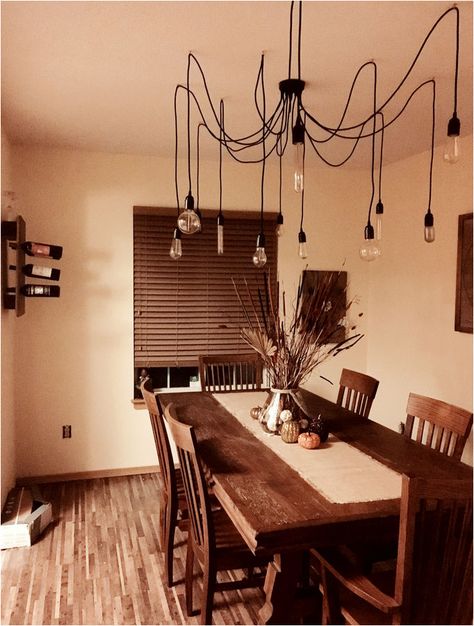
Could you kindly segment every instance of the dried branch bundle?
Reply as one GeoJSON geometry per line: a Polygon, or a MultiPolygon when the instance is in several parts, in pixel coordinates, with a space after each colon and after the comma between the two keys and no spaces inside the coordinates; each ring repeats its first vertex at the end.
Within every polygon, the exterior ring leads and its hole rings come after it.
{"type": "MultiPolygon", "coordinates": [[[[345,289],[336,288],[338,284],[339,272],[326,272],[313,290],[309,293],[303,290],[303,278],[300,279],[295,306],[291,316],[286,315],[285,291],[281,296],[281,302],[276,301],[272,293],[269,276],[264,274],[263,288],[258,288],[258,303],[253,296],[245,279],[245,300],[251,304],[247,306],[234,280],[233,283],[249,327],[241,329],[241,334],[246,343],[261,356],[263,363],[269,374],[272,387],[278,389],[295,389],[303,383],[318,365],[335,355],[354,346],[364,336],[359,333],[355,333],[341,341],[333,342],[343,320],[354,300],[347,301],[345,289]],[[334,315],[334,311],[341,311],[340,317],[334,315]]],[[[350,334],[356,329],[352,326],[350,334]]]]}

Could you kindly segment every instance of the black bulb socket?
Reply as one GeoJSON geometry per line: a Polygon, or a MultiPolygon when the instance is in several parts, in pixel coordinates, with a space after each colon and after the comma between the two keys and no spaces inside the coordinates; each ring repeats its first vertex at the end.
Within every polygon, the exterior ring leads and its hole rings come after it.
{"type": "Polygon", "coordinates": [[[298,234],[298,239],[299,243],[306,243],[306,235],[304,231],[302,230],[300,230],[298,234]]]}
{"type": "Polygon", "coordinates": [[[217,217],[217,225],[219,226],[223,226],[224,224],[224,215],[221,213],[219,213],[217,217]]]}
{"type": "Polygon", "coordinates": [[[264,248],[265,246],[265,236],[263,232],[260,232],[257,238],[257,248],[264,248]]]}
{"type": "Polygon", "coordinates": [[[173,239],[177,240],[182,238],[181,235],[181,230],[180,232],[179,228],[175,228],[173,234],[173,239]]]}
{"type": "Polygon", "coordinates": [[[433,214],[429,211],[425,214],[424,220],[424,224],[425,228],[433,227],[434,225],[434,218],[433,214]]]}
{"type": "Polygon", "coordinates": [[[298,112],[298,116],[295,125],[292,130],[292,141],[293,145],[298,144],[303,144],[304,142],[305,128],[300,116],[298,112]]]}
{"type": "Polygon", "coordinates": [[[376,211],[375,211],[377,215],[380,215],[384,213],[384,206],[380,199],[376,205],[376,211]]]}
{"type": "Polygon", "coordinates": [[[460,121],[456,113],[453,113],[453,117],[449,120],[448,125],[447,134],[449,137],[453,137],[461,135],[460,134],[460,121]]]}
{"type": "Polygon", "coordinates": [[[282,212],[277,215],[276,221],[277,225],[283,225],[284,221],[282,212]]]}
{"type": "Polygon", "coordinates": [[[191,193],[190,193],[186,196],[185,201],[185,209],[188,210],[194,210],[194,199],[191,193]]]}
{"type": "Polygon", "coordinates": [[[375,237],[374,229],[370,222],[369,222],[365,228],[364,231],[364,239],[367,240],[373,240],[375,237]]]}

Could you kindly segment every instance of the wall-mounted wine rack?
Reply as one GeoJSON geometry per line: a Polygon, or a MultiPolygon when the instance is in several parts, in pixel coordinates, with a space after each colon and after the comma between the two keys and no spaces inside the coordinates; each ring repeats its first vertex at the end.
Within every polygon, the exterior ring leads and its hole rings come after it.
{"type": "Polygon", "coordinates": [[[3,304],[4,308],[15,310],[17,318],[25,313],[25,296],[21,293],[21,289],[25,282],[22,267],[25,261],[25,254],[20,245],[25,242],[26,232],[26,226],[25,222],[21,216],[17,216],[16,221],[2,221],[1,237],[2,243],[2,288],[3,304]],[[9,271],[9,249],[12,243],[14,244],[15,262],[16,269],[13,272],[9,271]]]}
{"type": "Polygon", "coordinates": [[[58,285],[38,284],[25,284],[25,275],[48,281],[55,281],[59,280],[60,273],[59,269],[41,265],[25,264],[25,253],[33,257],[53,259],[59,260],[62,255],[62,246],[26,241],[26,224],[21,216],[17,216],[15,221],[2,221],[2,293],[3,305],[5,309],[15,310],[17,317],[25,314],[25,297],[59,297],[60,289],[58,285]]]}

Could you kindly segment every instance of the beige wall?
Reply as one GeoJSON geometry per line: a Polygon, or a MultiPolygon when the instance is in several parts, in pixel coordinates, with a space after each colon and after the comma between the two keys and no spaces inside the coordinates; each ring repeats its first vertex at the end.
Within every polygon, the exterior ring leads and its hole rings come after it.
{"type": "MultiPolygon", "coordinates": [[[[384,202],[386,211],[384,228],[383,257],[370,267],[370,311],[368,353],[368,371],[382,382],[372,410],[372,417],[395,429],[404,416],[409,391],[441,399],[472,411],[472,334],[456,332],[454,326],[458,215],[472,211],[472,138],[462,140],[462,159],[455,166],[444,163],[438,151],[435,158],[432,211],[435,217],[436,239],[431,245],[423,242],[423,216],[426,209],[428,191],[426,181],[429,164],[429,153],[425,153],[384,168],[384,202]]],[[[472,464],[472,433],[465,451],[464,460],[472,464]]]]}
{"type": "MultiPolygon", "coordinates": [[[[157,462],[146,412],[134,410],[131,405],[133,371],[132,260],[132,205],[174,206],[173,162],[155,158],[24,147],[13,148],[18,210],[26,218],[28,237],[64,245],[60,300],[27,300],[27,315],[13,322],[18,339],[16,353],[17,389],[29,390],[16,396],[17,434],[17,476],[52,474],[150,465],[157,462]],[[72,424],[72,438],[64,441],[61,436],[61,424],[72,424]]],[[[455,266],[456,226],[445,226],[442,211],[450,211],[453,221],[458,213],[470,211],[469,160],[447,174],[463,179],[463,192],[449,204],[442,195],[449,186],[435,178],[435,210],[439,238],[432,247],[412,243],[409,255],[403,256],[408,238],[406,219],[414,219],[413,236],[422,237],[427,165],[423,156],[386,168],[384,199],[387,209],[383,260],[370,266],[359,261],[358,250],[365,221],[369,186],[367,172],[351,171],[313,170],[307,180],[305,228],[311,256],[304,262],[297,257],[296,235],[299,227],[299,200],[290,189],[284,194],[285,234],[279,244],[280,281],[290,295],[302,269],[339,269],[344,262],[349,275],[351,295],[360,299],[352,314],[364,313],[359,327],[366,337],[354,350],[340,355],[320,370],[335,383],[331,386],[314,374],[306,386],[334,399],[342,366],[372,373],[382,381],[373,416],[394,428],[403,419],[407,393],[412,389],[470,407],[471,338],[452,331],[447,319],[455,280],[447,265],[455,266]],[[436,315],[430,314],[430,345],[438,341],[427,363],[423,361],[427,343],[413,334],[407,320],[422,327],[427,308],[436,310],[436,315]],[[426,281],[436,284],[436,307],[431,307],[431,290],[421,289],[417,273],[423,264],[426,281]],[[438,258],[439,250],[444,250],[432,273],[432,257],[438,258]],[[415,245],[417,262],[409,267],[415,245]],[[449,376],[450,386],[437,384],[449,376]],[[453,372],[454,367],[462,371],[463,378],[453,372]],[[447,313],[440,315],[440,300],[447,313]],[[447,353],[457,355],[449,362],[447,353]]],[[[259,169],[249,165],[245,172],[227,163],[224,168],[224,207],[253,210],[259,206],[259,169]]],[[[202,163],[201,206],[215,207],[218,201],[217,163],[202,163]]],[[[266,210],[278,209],[276,170],[268,169],[266,210]]],[[[443,168],[438,158],[436,168],[443,168]]]]}
{"type": "MultiPolygon", "coordinates": [[[[14,486],[16,475],[15,435],[15,417],[14,384],[15,376],[18,371],[17,354],[15,350],[15,314],[11,311],[7,311],[2,308],[1,320],[2,326],[1,351],[1,375],[2,379],[1,394],[1,493],[2,507],[9,490],[14,486]]],[[[2,131],[1,142],[1,176],[2,192],[15,190],[11,162],[11,148],[7,138],[2,131]]],[[[2,220],[9,218],[2,195],[2,210],[1,214],[2,220]]]]}
{"type": "MultiPolygon", "coordinates": [[[[133,373],[132,205],[174,206],[173,163],[154,158],[18,147],[15,151],[15,168],[18,175],[18,208],[27,221],[27,237],[64,245],[64,256],[56,265],[62,267],[60,300],[27,300],[27,314],[15,322],[19,337],[18,358],[22,382],[27,381],[28,393],[18,395],[18,476],[28,476],[149,465],[157,462],[146,412],[134,410],[131,405],[133,373]],[[62,424],[72,424],[72,438],[64,441],[60,435],[62,424]]],[[[345,173],[345,191],[337,190],[340,179],[331,173],[324,182],[324,202],[308,206],[307,229],[311,252],[308,264],[311,268],[338,268],[348,255],[348,270],[355,257],[355,248],[347,254],[352,231],[341,227],[342,215],[353,196],[351,191],[356,181],[355,173],[345,173]],[[327,211],[334,193],[339,193],[340,207],[327,211]]],[[[291,190],[285,198],[287,233],[281,244],[280,278],[289,294],[306,263],[297,257],[298,205],[296,195],[291,190]]],[[[228,165],[224,168],[224,206],[239,209],[255,209],[259,202],[260,169],[249,166],[242,181],[242,170],[228,165]]],[[[202,166],[201,206],[215,207],[218,200],[217,165],[213,163],[202,166]]],[[[276,169],[267,174],[269,194],[265,207],[274,211],[277,204],[276,169]]],[[[363,342],[351,356],[351,364],[365,369],[366,346],[363,342]]],[[[365,291],[365,280],[358,283],[354,275],[353,287],[359,293],[365,291]]],[[[339,361],[334,377],[336,382],[343,360],[339,361]]],[[[365,272],[357,260],[357,272],[365,272]]]]}

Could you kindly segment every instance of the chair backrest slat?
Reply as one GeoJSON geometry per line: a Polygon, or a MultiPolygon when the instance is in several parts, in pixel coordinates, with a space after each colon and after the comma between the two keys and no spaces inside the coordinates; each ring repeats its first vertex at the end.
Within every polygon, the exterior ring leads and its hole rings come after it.
{"type": "Polygon", "coordinates": [[[339,390],[337,400],[337,404],[363,417],[368,417],[374,399],[379,385],[379,381],[365,374],[346,369],[343,369],[341,373],[339,390]]]}
{"type": "Polygon", "coordinates": [[[412,624],[455,624],[472,623],[472,480],[428,480],[411,478],[403,476],[399,539],[395,592],[395,598],[402,606],[401,623],[412,624]]]}
{"type": "Polygon", "coordinates": [[[168,497],[174,497],[177,492],[176,479],[171,448],[163,416],[163,410],[159,401],[153,391],[151,380],[148,379],[141,383],[140,388],[143,397],[148,410],[157,452],[158,460],[160,468],[160,473],[164,489],[168,497]]]}
{"type": "Polygon", "coordinates": [[[197,444],[194,430],[191,426],[178,422],[172,403],[165,408],[164,414],[171,431],[178,453],[185,492],[191,523],[190,531],[195,545],[205,552],[210,550],[210,546],[213,545],[213,532],[211,509],[207,485],[201,463],[197,451],[197,444]]]}
{"type": "Polygon", "coordinates": [[[256,352],[251,354],[239,355],[232,354],[212,356],[201,356],[199,360],[199,365],[201,384],[203,390],[213,392],[248,391],[261,389],[262,385],[262,363],[260,357],[256,352]]]}
{"type": "Polygon", "coordinates": [[[414,438],[419,443],[427,446],[445,455],[460,459],[468,436],[472,426],[473,413],[439,400],[416,394],[410,392],[407,405],[407,418],[404,433],[408,438],[414,438]],[[427,432],[423,434],[425,423],[428,427],[427,432]],[[416,437],[412,436],[416,427],[416,437]]]}

